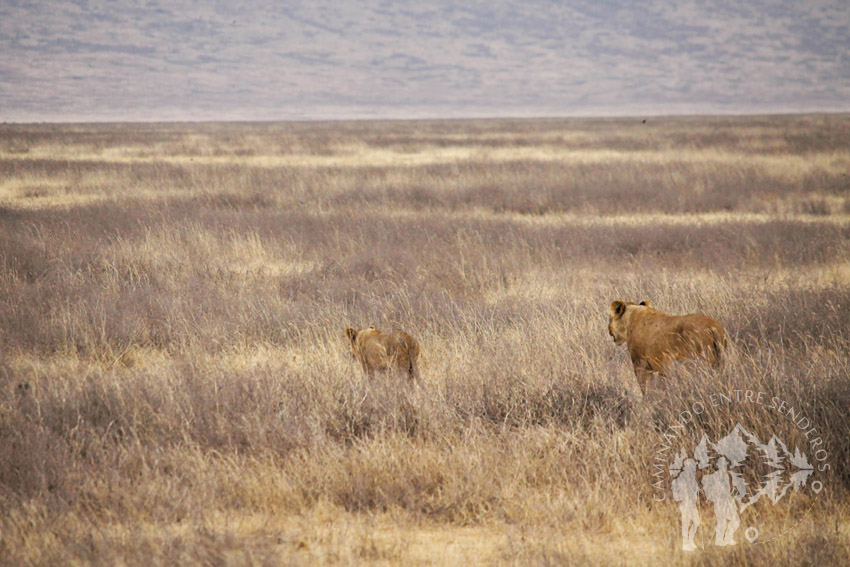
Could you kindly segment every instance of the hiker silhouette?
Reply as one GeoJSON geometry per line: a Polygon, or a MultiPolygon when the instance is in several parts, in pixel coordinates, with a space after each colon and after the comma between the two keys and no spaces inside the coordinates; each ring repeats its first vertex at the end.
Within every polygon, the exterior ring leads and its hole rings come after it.
{"type": "Polygon", "coordinates": [[[691,458],[687,458],[684,462],[681,471],[672,482],[673,499],[678,502],[682,518],[682,548],[686,551],[691,551],[697,549],[694,540],[700,521],[700,515],[698,509],[699,486],[696,479],[696,462],[691,458]]]}
{"type": "Polygon", "coordinates": [[[730,478],[728,470],[728,462],[725,457],[720,456],[716,461],[717,470],[713,473],[702,478],[702,485],[707,500],[713,503],[716,523],[715,530],[715,545],[720,546],[735,545],[734,534],[740,525],[740,518],[736,502],[732,494],[730,478]]]}

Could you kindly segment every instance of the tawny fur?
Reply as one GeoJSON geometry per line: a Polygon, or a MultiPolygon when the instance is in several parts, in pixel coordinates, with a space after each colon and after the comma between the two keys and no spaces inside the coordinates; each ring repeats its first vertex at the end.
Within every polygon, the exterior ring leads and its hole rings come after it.
{"type": "Polygon", "coordinates": [[[352,357],[360,363],[365,374],[371,377],[376,371],[389,372],[396,372],[405,374],[412,380],[420,382],[418,369],[419,345],[409,334],[403,332],[385,333],[371,326],[367,329],[356,330],[352,328],[347,328],[346,332],[352,357]]]}
{"type": "Polygon", "coordinates": [[[663,375],[666,366],[672,361],[693,358],[703,359],[712,364],[718,364],[727,346],[727,334],[722,325],[712,318],[701,314],[671,316],[654,309],[645,301],[638,305],[630,302],[614,301],[610,307],[608,331],[617,345],[626,343],[641,392],[645,393],[649,379],[654,374],[663,375]]]}

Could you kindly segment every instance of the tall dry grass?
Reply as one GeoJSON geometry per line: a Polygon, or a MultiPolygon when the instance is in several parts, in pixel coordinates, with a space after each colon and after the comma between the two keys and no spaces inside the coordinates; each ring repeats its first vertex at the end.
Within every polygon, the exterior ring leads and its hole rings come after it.
{"type": "MultiPolygon", "coordinates": [[[[0,128],[0,472],[0,563],[27,565],[374,563],[586,564],[843,565],[849,559],[848,516],[850,401],[850,250],[848,118],[844,116],[587,120],[276,124],[8,126],[0,128]],[[692,404],[731,390],[768,391],[817,423],[831,464],[816,502],[802,496],[758,508],[758,523],[766,534],[798,524],[775,543],[681,554],[676,505],[657,502],[652,473],[661,434],[692,404]],[[669,313],[703,311],[723,322],[733,339],[735,354],[719,373],[684,368],[674,372],[665,389],[642,400],[625,354],[606,336],[607,306],[615,299],[648,300],[669,313]],[[383,376],[368,382],[346,354],[344,328],[370,325],[412,332],[422,344],[424,388],[410,388],[383,376]]],[[[691,434],[716,438],[737,420],[765,441],[773,434],[803,449],[809,442],[784,414],[740,402],[711,408],[693,424],[691,434]]]]}

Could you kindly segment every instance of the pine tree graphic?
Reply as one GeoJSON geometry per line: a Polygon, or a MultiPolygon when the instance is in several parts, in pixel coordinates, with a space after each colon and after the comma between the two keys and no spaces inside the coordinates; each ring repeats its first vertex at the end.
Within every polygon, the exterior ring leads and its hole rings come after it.
{"type": "MultiPolygon", "coordinates": [[[[774,434],[766,443],[737,423],[726,436],[712,443],[704,433],[690,456],[684,448],[677,452],[669,466],[673,496],[682,514],[682,548],[689,551],[697,548],[694,539],[700,523],[698,500],[702,497],[713,506],[715,523],[714,544],[718,546],[736,545],[735,533],[741,524],[740,513],[765,497],[775,505],[792,489],[797,492],[803,490],[814,470],[806,455],[796,447],[791,453],[784,442],[774,434]]],[[[751,537],[749,528],[744,536],[751,542],[758,534],[757,530],[751,537]]]]}
{"type": "MultiPolygon", "coordinates": [[[[774,434],[767,443],[762,443],[755,434],[749,432],[738,422],[727,436],[710,445],[715,453],[726,458],[729,464],[729,471],[736,500],[741,503],[741,512],[766,496],[774,505],[787,494],[789,487],[798,492],[804,488],[813,469],[806,456],[796,446],[792,454],[783,441],[774,434]],[[755,458],[767,472],[763,475],[758,484],[749,490],[743,476],[744,465],[748,458],[755,458]]],[[[706,452],[703,447],[706,441],[705,435],[695,451],[695,455],[706,452]]]]}

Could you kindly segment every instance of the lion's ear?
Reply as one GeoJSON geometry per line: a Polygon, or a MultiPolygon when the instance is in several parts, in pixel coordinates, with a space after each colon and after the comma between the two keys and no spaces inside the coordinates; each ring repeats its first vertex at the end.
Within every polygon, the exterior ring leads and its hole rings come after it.
{"type": "Polygon", "coordinates": [[[348,339],[352,341],[356,338],[357,332],[356,330],[350,327],[346,329],[346,335],[348,339]]]}
{"type": "Polygon", "coordinates": [[[612,313],[617,316],[621,316],[625,312],[626,308],[626,303],[618,300],[613,302],[610,307],[612,313]]]}
{"type": "Polygon", "coordinates": [[[641,301],[639,305],[649,307],[651,308],[651,305],[649,301],[647,300],[643,300],[645,301],[641,301]]]}

